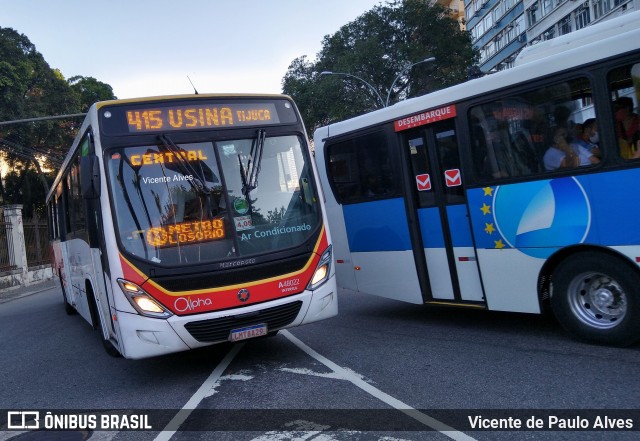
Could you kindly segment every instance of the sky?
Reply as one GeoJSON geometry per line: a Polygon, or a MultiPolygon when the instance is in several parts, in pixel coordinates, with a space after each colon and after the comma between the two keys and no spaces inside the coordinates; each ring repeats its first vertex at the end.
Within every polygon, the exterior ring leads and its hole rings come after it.
{"type": "Polygon", "coordinates": [[[282,93],[281,82],[291,62],[304,54],[310,62],[315,60],[324,36],[333,34],[345,25],[384,1],[378,0],[125,0],[0,0],[0,27],[12,28],[27,37],[53,69],[59,69],[66,79],[78,75],[95,78],[112,86],[115,96],[120,98],[193,93],[189,77],[199,93],[282,93]]]}

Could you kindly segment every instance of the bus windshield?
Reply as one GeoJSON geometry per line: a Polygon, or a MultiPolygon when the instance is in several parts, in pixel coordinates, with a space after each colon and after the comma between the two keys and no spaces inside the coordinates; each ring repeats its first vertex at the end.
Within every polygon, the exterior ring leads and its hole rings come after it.
{"type": "Polygon", "coordinates": [[[255,138],[175,144],[168,136],[159,137],[157,144],[108,149],[106,159],[120,246],[128,253],[160,265],[190,264],[241,258],[297,246],[309,239],[322,221],[312,177],[309,160],[304,153],[301,139],[296,136],[269,137],[259,130],[255,138]]]}

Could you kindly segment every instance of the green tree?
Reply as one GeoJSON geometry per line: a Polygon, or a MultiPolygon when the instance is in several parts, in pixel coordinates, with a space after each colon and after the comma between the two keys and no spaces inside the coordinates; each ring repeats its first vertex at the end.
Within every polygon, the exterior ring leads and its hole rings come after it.
{"type": "MultiPolygon", "coordinates": [[[[78,98],[59,71],[51,69],[44,59],[27,37],[10,28],[0,28],[0,121],[6,121],[78,112],[79,103],[78,98]]],[[[19,145],[26,146],[31,150],[41,151],[44,156],[58,158],[65,152],[63,145],[68,145],[72,137],[67,128],[53,121],[34,124],[14,124],[0,127],[0,138],[9,140],[19,145]]],[[[24,152],[17,151],[15,146],[3,149],[8,155],[9,163],[24,161],[24,152]]]]}
{"type": "Polygon", "coordinates": [[[80,108],[80,112],[86,113],[92,104],[99,101],[112,100],[116,98],[110,85],[99,81],[92,77],[75,76],[68,79],[68,82],[71,87],[71,90],[75,93],[79,100],[80,108]]]}
{"type": "MultiPolygon", "coordinates": [[[[47,116],[83,113],[94,101],[115,98],[111,86],[90,77],[75,76],[67,82],[59,70],[51,68],[27,37],[10,28],[0,28],[0,121],[9,121],[47,116]]],[[[34,205],[41,208],[44,203],[44,194],[52,176],[46,176],[36,158],[55,174],[68,150],[82,122],[79,118],[65,120],[53,120],[0,126],[0,156],[9,165],[10,173],[4,177],[5,185],[0,181],[0,203],[22,203],[28,215],[32,210],[34,205]]]]}
{"type": "Polygon", "coordinates": [[[395,0],[384,5],[377,6],[341,28],[338,32],[323,39],[321,51],[317,55],[317,60],[313,63],[304,56],[294,59],[282,81],[283,92],[293,97],[299,105],[310,135],[319,126],[368,112],[381,106],[379,98],[362,81],[338,75],[320,76],[323,71],[346,73],[357,76],[373,86],[384,100],[389,93],[391,104],[400,100],[421,95],[468,80],[469,69],[478,62],[478,52],[472,46],[469,33],[461,30],[458,23],[451,15],[451,11],[438,4],[420,0],[395,0]],[[407,66],[432,56],[436,58],[436,62],[419,64],[406,71],[388,92],[394,80],[407,66]]]}
{"type": "MultiPolygon", "coordinates": [[[[52,70],[27,37],[10,28],[0,28],[0,121],[7,121],[75,112],[77,108],[77,98],[59,71],[52,70]]],[[[65,149],[60,146],[69,144],[72,137],[68,130],[53,121],[40,123],[18,124],[0,126],[0,148],[3,153],[3,158],[9,165],[11,171],[5,178],[5,185],[0,186],[0,203],[22,203],[28,215],[33,211],[33,205],[43,204],[45,193],[48,183],[36,158],[44,159],[45,166],[54,167],[58,165],[65,149]]]]}
{"type": "Polygon", "coordinates": [[[31,166],[26,163],[17,166],[4,177],[4,192],[5,198],[9,199],[9,203],[18,203],[23,205],[22,215],[26,218],[32,218],[36,216],[41,219],[46,219],[46,209],[45,204],[46,192],[41,181],[44,179],[50,187],[55,177],[54,172],[38,172],[31,166]]]}

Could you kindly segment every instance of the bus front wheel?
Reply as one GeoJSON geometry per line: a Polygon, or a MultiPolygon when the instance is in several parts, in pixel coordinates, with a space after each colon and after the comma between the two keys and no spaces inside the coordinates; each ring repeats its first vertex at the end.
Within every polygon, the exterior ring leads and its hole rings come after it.
{"type": "Polygon", "coordinates": [[[620,259],[602,253],[582,253],[562,262],[553,273],[551,304],[554,314],[562,326],[568,331],[579,338],[593,342],[618,346],[626,346],[640,340],[640,297],[638,291],[640,284],[640,277],[638,271],[620,259]]]}
{"type": "Polygon", "coordinates": [[[94,329],[98,334],[103,347],[107,354],[113,357],[118,358],[123,357],[119,351],[112,343],[112,342],[104,337],[102,326],[103,325],[101,316],[98,311],[97,304],[93,290],[89,284],[87,284],[87,297],[89,302],[90,312],[92,320],[92,325],[94,329]]]}
{"type": "Polygon", "coordinates": [[[62,293],[65,311],[67,315],[72,315],[76,314],[76,311],[74,307],[69,303],[64,284],[62,277],[61,271],[59,269],[59,279],[62,293]]]}

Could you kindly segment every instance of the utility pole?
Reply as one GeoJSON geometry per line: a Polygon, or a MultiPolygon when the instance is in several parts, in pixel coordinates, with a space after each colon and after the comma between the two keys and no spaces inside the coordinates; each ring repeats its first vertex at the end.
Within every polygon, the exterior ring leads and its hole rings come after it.
{"type": "Polygon", "coordinates": [[[75,114],[68,114],[64,115],[50,116],[31,118],[25,119],[4,121],[0,121],[0,126],[13,124],[17,124],[31,122],[44,121],[58,119],[74,118],[79,117],[84,117],[87,113],[79,113],[75,114]]]}
{"type": "MultiPolygon", "coordinates": [[[[46,156],[46,153],[29,148],[23,146],[14,142],[0,138],[0,149],[3,145],[15,150],[12,152],[32,163],[33,163],[36,168],[39,178],[45,190],[45,194],[49,192],[49,188],[39,163],[35,156],[37,154],[42,154],[46,156]]],[[[16,124],[22,124],[32,122],[36,122],[60,119],[67,119],[83,117],[87,114],[85,113],[78,113],[74,114],[70,114],[50,116],[38,117],[24,119],[4,121],[0,121],[0,126],[16,124]]],[[[53,162],[60,165],[63,163],[56,158],[48,158],[53,162]]]]}

